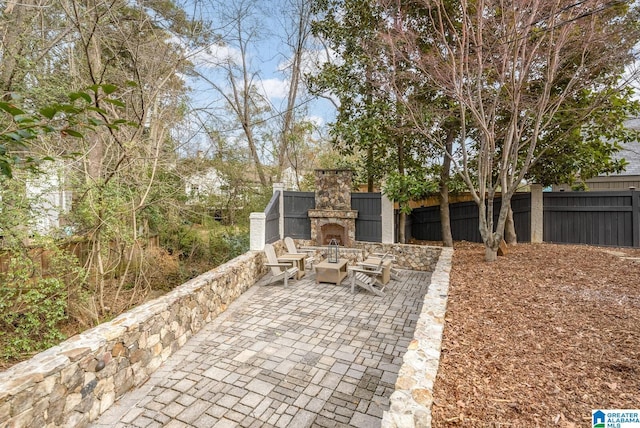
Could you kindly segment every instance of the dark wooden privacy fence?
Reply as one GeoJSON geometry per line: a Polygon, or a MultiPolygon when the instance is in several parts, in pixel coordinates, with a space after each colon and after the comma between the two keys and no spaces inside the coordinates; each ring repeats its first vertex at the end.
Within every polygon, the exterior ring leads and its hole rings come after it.
{"type": "Polygon", "coordinates": [[[358,216],[356,219],[356,229],[355,238],[357,241],[376,242],[381,242],[382,238],[381,203],[381,193],[351,193],[351,208],[358,211],[358,216]]]}
{"type": "Polygon", "coordinates": [[[544,210],[544,225],[543,233],[545,242],[590,244],[594,245],[640,247],[640,192],[634,191],[607,192],[551,192],[543,194],[544,210]]]}
{"type": "MultiPolygon", "coordinates": [[[[381,193],[351,193],[351,208],[358,211],[358,216],[356,220],[356,240],[360,241],[377,242],[381,242],[382,236],[381,211],[381,193]]],[[[295,239],[311,239],[311,224],[308,215],[308,210],[315,208],[315,192],[302,192],[284,191],[284,236],[289,236],[295,239]]]]}
{"type": "Polygon", "coordinates": [[[279,200],[280,192],[275,192],[273,196],[265,209],[265,243],[272,243],[280,239],[279,229],[280,207],[279,200]]]}
{"type": "MultiPolygon", "coordinates": [[[[453,239],[459,241],[482,242],[479,230],[478,208],[475,202],[471,201],[450,204],[450,216],[453,239]]],[[[442,241],[440,214],[440,206],[433,206],[414,209],[411,214],[411,236],[417,240],[442,241]]],[[[517,193],[512,198],[512,207],[514,214],[514,220],[516,232],[519,241],[528,243],[531,239],[531,198],[529,193],[517,193]]],[[[494,202],[494,224],[497,223],[501,201],[498,197],[494,202]]]]}
{"type": "MultiPolygon", "coordinates": [[[[609,191],[605,192],[543,192],[543,241],[548,242],[586,244],[612,246],[640,247],[640,191],[609,191]]],[[[359,211],[356,223],[356,241],[380,242],[382,237],[381,204],[381,193],[352,193],[352,209],[359,211]]],[[[313,192],[284,192],[284,235],[299,239],[311,239],[310,222],[307,211],[315,207],[315,196],[313,192]]],[[[459,202],[450,205],[452,231],[454,240],[481,242],[478,226],[478,208],[474,202],[459,202]]],[[[414,209],[408,220],[408,230],[413,238],[421,240],[438,241],[442,239],[438,206],[414,209]]],[[[519,242],[531,241],[532,206],[530,193],[517,193],[512,199],[515,226],[519,242]]],[[[266,210],[266,242],[275,242],[278,238],[279,208],[278,191],[266,210]]],[[[494,222],[497,222],[501,200],[497,198],[494,207],[494,222]]]]}
{"type": "Polygon", "coordinates": [[[314,192],[300,192],[284,191],[284,236],[288,236],[297,239],[310,239],[311,233],[311,224],[308,215],[308,210],[315,209],[315,196],[314,192]]]}

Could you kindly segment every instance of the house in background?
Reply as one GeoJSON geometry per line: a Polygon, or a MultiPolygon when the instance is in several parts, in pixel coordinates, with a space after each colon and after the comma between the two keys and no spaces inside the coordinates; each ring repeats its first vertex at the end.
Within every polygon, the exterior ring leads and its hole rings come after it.
{"type": "Polygon", "coordinates": [[[188,203],[198,203],[212,196],[223,196],[225,193],[224,188],[228,185],[226,181],[214,166],[203,171],[195,173],[185,178],[185,192],[188,198],[188,203]]]}
{"type": "Polygon", "coordinates": [[[284,186],[284,189],[290,191],[301,191],[298,184],[302,179],[302,177],[298,175],[297,171],[292,167],[290,166],[282,171],[281,180],[284,186]]]}
{"type": "MultiPolygon", "coordinates": [[[[631,189],[640,190],[640,141],[634,141],[629,143],[621,144],[622,148],[619,152],[614,155],[614,159],[625,159],[627,163],[625,170],[617,174],[605,175],[594,177],[585,181],[589,191],[623,190],[627,190],[631,189]]],[[[640,118],[635,118],[627,121],[626,126],[631,129],[640,131],[640,118]]],[[[554,191],[572,191],[571,186],[566,184],[552,186],[554,191]]]]}
{"type": "Polygon", "coordinates": [[[63,226],[62,217],[70,211],[72,203],[72,191],[65,189],[65,184],[66,169],[63,162],[46,162],[41,167],[42,173],[33,175],[25,180],[25,192],[29,202],[33,220],[30,228],[33,233],[47,234],[63,226]]]}

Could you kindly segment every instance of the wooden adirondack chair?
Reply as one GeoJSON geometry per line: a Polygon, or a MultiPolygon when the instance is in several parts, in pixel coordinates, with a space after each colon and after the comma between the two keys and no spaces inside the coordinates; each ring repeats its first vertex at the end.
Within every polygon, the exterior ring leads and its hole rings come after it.
{"type": "Polygon", "coordinates": [[[306,254],[305,263],[305,269],[308,268],[313,270],[313,264],[315,261],[314,253],[315,255],[315,250],[308,250],[298,249],[295,244],[294,240],[290,237],[285,237],[284,242],[288,253],[295,254],[306,254]]]}
{"type": "MultiPolygon", "coordinates": [[[[384,260],[389,260],[393,263],[396,260],[394,254],[384,253],[379,253],[375,252],[370,254],[369,259],[376,259],[380,258],[384,260]]],[[[390,268],[390,273],[391,279],[395,280],[399,280],[401,275],[401,271],[392,264],[390,268]]]]}
{"type": "Polygon", "coordinates": [[[349,269],[352,273],[351,292],[355,294],[355,286],[357,285],[379,296],[385,296],[384,290],[385,286],[379,281],[379,278],[382,274],[383,262],[384,258],[380,258],[378,265],[369,265],[365,266],[349,267],[349,269]]]}
{"type": "Polygon", "coordinates": [[[266,244],[264,249],[267,259],[267,263],[264,265],[271,268],[272,276],[268,281],[266,285],[283,280],[285,288],[288,286],[288,280],[294,277],[298,271],[298,267],[293,267],[291,263],[283,263],[278,261],[274,248],[271,244],[266,244]]]}

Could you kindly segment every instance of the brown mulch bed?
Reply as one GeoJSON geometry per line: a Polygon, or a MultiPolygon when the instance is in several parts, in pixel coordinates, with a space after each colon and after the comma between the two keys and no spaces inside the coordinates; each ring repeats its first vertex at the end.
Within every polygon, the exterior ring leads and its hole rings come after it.
{"type": "Polygon", "coordinates": [[[580,427],[591,426],[591,409],[640,409],[640,261],[627,260],[611,252],[624,253],[631,257],[640,257],[640,251],[631,249],[545,244],[519,244],[509,248],[509,254],[492,263],[483,262],[484,251],[480,244],[456,243],[452,269],[440,364],[434,390],[433,427],[580,427]]]}

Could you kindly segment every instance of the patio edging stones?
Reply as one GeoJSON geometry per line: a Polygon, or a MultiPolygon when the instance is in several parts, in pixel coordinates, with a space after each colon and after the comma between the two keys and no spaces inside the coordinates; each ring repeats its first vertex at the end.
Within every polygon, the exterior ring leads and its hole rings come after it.
{"type": "Polygon", "coordinates": [[[431,284],[425,297],[422,311],[419,318],[413,338],[403,359],[396,383],[396,389],[390,399],[390,409],[383,414],[382,428],[392,428],[431,427],[431,409],[433,401],[433,388],[439,364],[441,345],[447,301],[453,249],[449,248],[443,248],[431,279],[431,284]]]}

